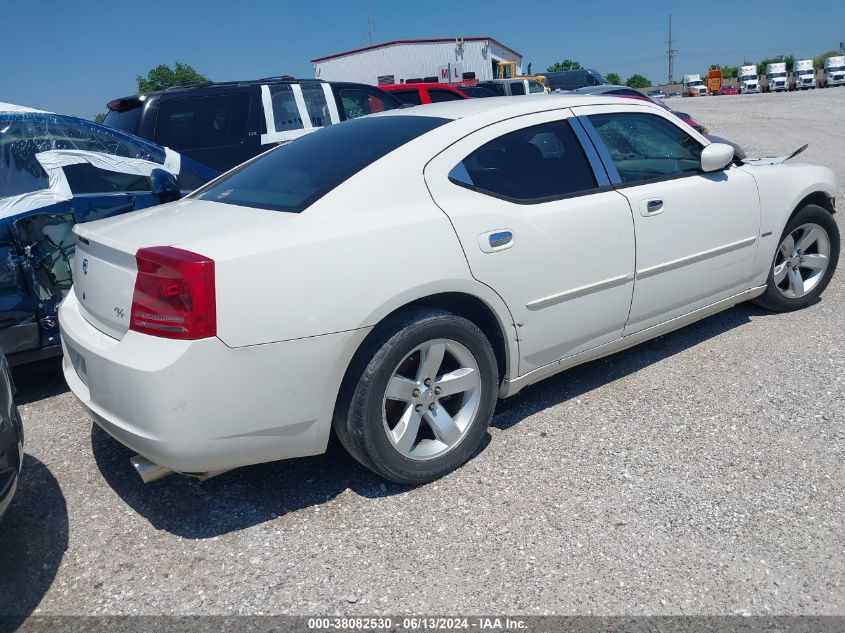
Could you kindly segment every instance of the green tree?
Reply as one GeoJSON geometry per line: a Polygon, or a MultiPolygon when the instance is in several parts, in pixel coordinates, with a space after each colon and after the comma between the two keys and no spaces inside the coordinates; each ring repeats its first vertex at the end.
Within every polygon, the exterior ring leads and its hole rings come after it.
{"type": "Polygon", "coordinates": [[[97,113],[94,118],[94,122],[99,124],[103,123],[107,115],[107,113],[97,113]]]}
{"type": "Polygon", "coordinates": [[[579,62],[574,60],[567,59],[561,62],[557,62],[547,67],[547,72],[567,71],[574,70],[580,70],[582,67],[579,62]]]}
{"type": "Polygon", "coordinates": [[[835,50],[831,50],[817,56],[813,58],[813,65],[815,69],[824,69],[824,60],[829,57],[839,56],[842,55],[841,51],[835,50]]]}
{"type": "Polygon", "coordinates": [[[138,75],[136,78],[139,93],[143,93],[161,90],[174,86],[191,82],[208,81],[206,77],[195,70],[192,66],[177,61],[172,69],[167,64],[161,64],[152,69],[148,72],[146,77],[138,75]]]}
{"type": "Polygon", "coordinates": [[[722,68],[723,78],[738,78],[738,70],[739,70],[738,66],[727,66],[722,68]]]}
{"type": "Polygon", "coordinates": [[[611,84],[620,85],[622,82],[621,78],[619,74],[615,72],[610,72],[605,75],[605,77],[611,84]]]}
{"type": "Polygon", "coordinates": [[[626,80],[626,85],[632,88],[639,89],[648,87],[652,85],[650,81],[645,77],[639,74],[634,74],[626,80]]]}

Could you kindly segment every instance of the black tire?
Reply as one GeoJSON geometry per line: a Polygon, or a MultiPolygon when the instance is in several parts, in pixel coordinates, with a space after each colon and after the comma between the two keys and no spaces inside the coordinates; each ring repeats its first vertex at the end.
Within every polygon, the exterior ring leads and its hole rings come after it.
{"type": "Polygon", "coordinates": [[[334,430],[344,447],[360,463],[386,479],[397,483],[415,485],[430,482],[461,466],[476,452],[488,428],[494,412],[498,387],[498,370],[492,346],[482,331],[471,321],[443,310],[427,308],[416,308],[404,311],[375,329],[355,356],[345,376],[333,419],[334,430]],[[463,345],[471,354],[478,367],[480,380],[478,408],[459,441],[443,454],[421,462],[405,456],[391,443],[384,426],[385,392],[395,369],[417,347],[435,339],[450,339],[463,345]]]}
{"type": "Polygon", "coordinates": [[[777,312],[786,312],[802,309],[816,302],[829,283],[834,273],[838,261],[840,250],[840,238],[837,224],[832,215],[829,211],[817,205],[810,204],[800,209],[788,223],[779,240],[774,259],[770,265],[765,292],[752,301],[765,309],[777,312]],[[774,271],[778,261],[778,254],[780,246],[784,239],[801,226],[810,223],[815,224],[822,228],[827,235],[830,245],[829,261],[826,270],[810,292],[798,298],[786,297],[778,288],[774,278],[774,271]]]}

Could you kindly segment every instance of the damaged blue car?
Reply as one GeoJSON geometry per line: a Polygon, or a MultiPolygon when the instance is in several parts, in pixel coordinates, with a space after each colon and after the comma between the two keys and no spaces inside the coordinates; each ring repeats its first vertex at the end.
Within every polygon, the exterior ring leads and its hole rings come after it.
{"type": "Polygon", "coordinates": [[[176,200],[220,173],[170,150],[129,134],[81,119],[0,103],[0,347],[14,365],[61,353],[57,315],[58,306],[71,287],[75,243],[74,224],[113,216],[176,200]]]}

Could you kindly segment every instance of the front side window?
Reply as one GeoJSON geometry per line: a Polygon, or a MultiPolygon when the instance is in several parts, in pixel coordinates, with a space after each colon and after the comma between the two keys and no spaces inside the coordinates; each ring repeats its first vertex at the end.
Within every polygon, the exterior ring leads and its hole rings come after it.
{"type": "Polygon", "coordinates": [[[544,93],[545,89],[543,85],[539,82],[535,81],[528,81],[529,89],[529,93],[544,93]]]}
{"type": "Polygon", "coordinates": [[[430,99],[433,103],[460,100],[464,100],[461,96],[450,91],[441,89],[429,89],[428,92],[430,99]]]}
{"type": "Polygon", "coordinates": [[[243,141],[249,106],[249,94],[231,94],[195,98],[175,99],[161,99],[159,107],[154,137],[156,143],[177,150],[187,150],[236,145],[243,141]]]}
{"type": "Polygon", "coordinates": [[[520,203],[532,203],[545,201],[595,189],[597,185],[592,169],[568,121],[555,121],[529,127],[506,134],[485,144],[471,153],[450,171],[449,178],[453,183],[482,193],[520,203]]]}
{"type": "Polygon", "coordinates": [[[638,113],[593,114],[588,117],[601,138],[623,182],[629,183],[694,173],[698,173],[702,146],[679,127],[657,115],[638,113]]]}
{"type": "Polygon", "coordinates": [[[195,192],[189,197],[216,202],[286,212],[299,213],[359,171],[408,142],[448,122],[448,119],[420,116],[392,116],[359,119],[329,126],[302,137],[295,142],[280,146],[258,158],[235,169],[206,187],[195,192]]]}
{"type": "Polygon", "coordinates": [[[110,193],[133,191],[151,191],[150,182],[147,177],[136,174],[131,174],[102,169],[87,162],[65,166],[63,170],[73,194],[110,193]]]}
{"type": "Polygon", "coordinates": [[[393,109],[397,106],[391,101],[382,97],[374,92],[360,89],[341,89],[339,93],[346,118],[351,119],[387,110],[393,109]]]}

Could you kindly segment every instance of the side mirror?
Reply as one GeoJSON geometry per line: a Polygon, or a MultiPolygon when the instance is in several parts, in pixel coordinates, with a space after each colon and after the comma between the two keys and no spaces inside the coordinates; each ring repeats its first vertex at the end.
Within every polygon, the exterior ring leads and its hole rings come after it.
{"type": "Polygon", "coordinates": [[[151,191],[153,195],[157,196],[162,204],[180,199],[181,193],[176,177],[171,173],[163,169],[153,169],[150,177],[151,183],[151,191]]]}
{"type": "Polygon", "coordinates": [[[730,145],[722,143],[712,143],[703,148],[700,157],[700,167],[703,172],[712,172],[720,170],[726,167],[734,159],[734,148],[730,145]]]}

